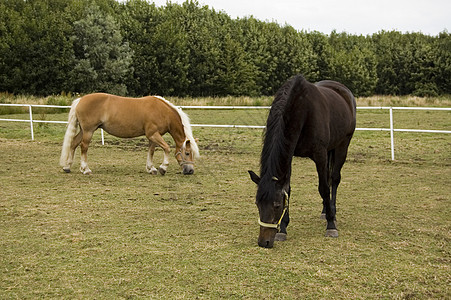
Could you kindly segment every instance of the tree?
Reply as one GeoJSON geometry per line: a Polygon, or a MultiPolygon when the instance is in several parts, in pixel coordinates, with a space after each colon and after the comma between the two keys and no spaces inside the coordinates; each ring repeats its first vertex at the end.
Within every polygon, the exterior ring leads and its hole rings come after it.
{"type": "Polygon", "coordinates": [[[331,60],[332,54],[332,47],[329,43],[329,39],[327,35],[316,31],[305,34],[307,39],[312,48],[312,50],[315,55],[315,62],[312,63],[312,69],[311,74],[309,80],[314,81],[319,81],[324,79],[331,78],[330,71],[331,60]]]}
{"type": "Polygon", "coordinates": [[[241,44],[243,48],[245,57],[243,59],[253,67],[253,76],[256,87],[256,95],[266,94],[264,95],[270,94],[273,89],[273,86],[268,86],[270,74],[268,71],[269,68],[275,68],[274,65],[270,66],[272,58],[269,48],[268,40],[269,36],[267,33],[268,26],[263,22],[252,17],[241,19],[236,21],[237,26],[239,26],[241,33],[241,44]]]}
{"type": "MultiPolygon", "coordinates": [[[[188,34],[187,47],[190,57],[190,64],[188,70],[188,78],[190,82],[190,94],[196,96],[205,96],[214,95],[218,78],[219,61],[221,53],[220,44],[220,38],[219,34],[222,23],[215,16],[215,12],[207,8],[207,6],[199,7],[197,2],[191,1],[187,1],[182,4],[184,14],[176,21],[180,23],[181,28],[188,34]]],[[[169,9],[172,6],[168,4],[169,9]]]]}
{"type": "Polygon", "coordinates": [[[434,62],[434,66],[436,70],[437,74],[436,79],[436,84],[440,94],[451,94],[451,38],[451,34],[446,31],[440,33],[433,43],[434,62]]]}
{"type": "Polygon", "coordinates": [[[0,90],[5,90],[17,93],[28,93],[42,95],[56,93],[70,89],[67,85],[66,75],[71,69],[73,65],[73,56],[72,43],[70,38],[72,31],[62,12],[66,4],[65,1],[32,1],[24,3],[23,1],[8,1],[6,5],[2,3],[0,10],[3,15],[0,20],[0,31],[3,31],[0,40],[0,90]]]}
{"type": "Polygon", "coordinates": [[[259,63],[259,71],[264,77],[265,81],[261,83],[261,93],[265,95],[273,95],[286,80],[299,73],[303,74],[308,78],[313,77],[316,60],[316,56],[310,43],[305,34],[297,32],[293,27],[287,25],[283,27],[276,23],[262,23],[260,29],[263,33],[263,37],[260,40],[265,44],[258,46],[253,44],[253,47],[263,54],[261,60],[257,60],[259,63]]]}
{"type": "Polygon", "coordinates": [[[218,84],[216,93],[220,95],[257,95],[258,91],[254,75],[257,68],[246,60],[246,54],[241,43],[239,43],[240,38],[239,34],[235,33],[231,30],[225,34],[222,40],[221,47],[221,54],[219,64],[220,66],[218,70],[218,84]]]}
{"type": "Polygon", "coordinates": [[[162,15],[159,23],[155,25],[151,40],[148,41],[152,48],[152,64],[150,72],[155,75],[151,82],[152,90],[159,94],[183,96],[188,95],[191,82],[188,77],[190,65],[190,53],[188,49],[188,34],[185,30],[182,21],[185,13],[184,8],[179,5],[168,5],[162,15]]]}
{"type": "Polygon", "coordinates": [[[132,63],[133,72],[129,77],[127,81],[128,92],[135,96],[140,96],[163,93],[156,90],[155,83],[160,81],[160,77],[156,69],[157,64],[157,59],[155,55],[156,50],[154,44],[154,37],[157,30],[157,26],[163,22],[163,11],[157,8],[154,4],[150,4],[144,0],[134,0],[132,1],[127,1],[124,5],[119,16],[123,36],[124,40],[128,41],[134,55],[132,63]]]}
{"type": "Polygon", "coordinates": [[[421,96],[451,94],[451,36],[446,30],[435,37],[418,33],[382,32],[366,37],[333,31],[329,35],[317,32],[300,32],[288,25],[259,21],[252,17],[233,19],[224,12],[201,6],[197,0],[188,0],[181,4],[169,2],[162,8],[146,0],[82,0],[78,1],[60,0],[0,0],[0,91],[44,95],[72,91],[84,93],[100,91],[137,96],[155,94],[184,96],[273,95],[286,80],[295,74],[302,73],[311,82],[328,79],[344,82],[356,95],[385,94],[413,94],[421,96]]]}
{"type": "Polygon", "coordinates": [[[74,91],[85,93],[96,91],[100,91],[123,95],[127,94],[127,88],[125,84],[126,79],[132,71],[131,65],[133,53],[127,42],[124,42],[120,31],[119,26],[112,16],[107,14],[100,10],[99,6],[92,4],[86,8],[84,19],[79,20],[74,23],[74,44],[76,63],[72,74],[74,91]]]}
{"type": "Polygon", "coordinates": [[[412,86],[412,79],[411,77],[414,64],[412,52],[411,37],[407,34],[403,34],[397,31],[389,31],[391,32],[382,31],[372,36],[377,60],[377,70],[378,82],[375,90],[377,94],[400,95],[406,95],[414,91],[414,86],[412,86]]]}
{"type": "Polygon", "coordinates": [[[436,82],[436,78],[439,70],[435,66],[433,44],[430,40],[431,38],[420,33],[415,34],[411,34],[412,39],[409,45],[410,45],[412,57],[412,63],[410,67],[411,78],[410,89],[409,93],[419,96],[437,96],[439,91],[436,82]]]}
{"type": "Polygon", "coordinates": [[[20,55],[17,44],[25,44],[25,33],[23,32],[22,19],[20,16],[20,12],[24,8],[18,8],[19,4],[24,5],[17,0],[14,6],[12,2],[4,3],[0,3],[0,91],[14,91],[20,83],[22,75],[20,71],[20,66],[21,60],[16,58],[20,55]]]}
{"type": "Polygon", "coordinates": [[[332,50],[329,62],[328,79],[336,80],[344,84],[357,96],[367,96],[373,93],[377,82],[376,63],[376,57],[373,51],[371,42],[362,36],[351,36],[346,33],[338,33],[333,31],[330,36],[329,43],[332,50]]]}

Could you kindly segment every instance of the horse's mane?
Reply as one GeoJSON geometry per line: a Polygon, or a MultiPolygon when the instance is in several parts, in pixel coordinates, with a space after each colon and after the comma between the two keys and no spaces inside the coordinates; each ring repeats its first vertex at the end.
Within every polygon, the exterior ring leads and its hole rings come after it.
{"type": "Polygon", "coordinates": [[[187,114],[183,112],[180,108],[178,108],[170,102],[164,98],[160,96],[153,96],[165,102],[166,103],[178,113],[181,119],[186,137],[190,142],[193,153],[193,157],[196,159],[200,157],[199,149],[195,139],[194,139],[190,122],[190,120],[187,114]]]}
{"type": "Polygon", "coordinates": [[[300,101],[300,97],[304,97],[307,82],[300,74],[287,81],[277,92],[273,103],[270,110],[264,135],[264,142],[261,155],[260,166],[260,174],[262,178],[267,177],[269,181],[275,175],[278,179],[287,174],[291,164],[293,143],[290,138],[292,128],[287,128],[293,120],[293,118],[299,118],[299,116],[294,115],[295,107],[300,101]]]}

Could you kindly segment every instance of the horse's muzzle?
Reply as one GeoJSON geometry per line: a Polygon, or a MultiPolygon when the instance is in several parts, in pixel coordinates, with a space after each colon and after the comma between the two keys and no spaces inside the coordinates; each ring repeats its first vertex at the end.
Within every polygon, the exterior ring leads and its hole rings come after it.
{"type": "Polygon", "coordinates": [[[190,164],[187,164],[183,165],[183,174],[186,175],[190,175],[194,174],[194,166],[190,164]]]}
{"type": "Polygon", "coordinates": [[[258,245],[261,247],[268,248],[272,248],[274,244],[275,236],[277,232],[277,230],[272,228],[267,228],[260,226],[260,233],[258,239],[258,245]]]}

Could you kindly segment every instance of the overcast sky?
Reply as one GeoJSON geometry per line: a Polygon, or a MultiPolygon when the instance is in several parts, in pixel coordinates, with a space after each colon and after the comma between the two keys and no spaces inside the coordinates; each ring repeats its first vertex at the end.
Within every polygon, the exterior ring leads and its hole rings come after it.
{"type": "MultiPolygon", "coordinates": [[[[274,21],[282,25],[289,24],[298,30],[319,31],[328,34],[334,29],[340,32],[346,31],[351,34],[371,34],[383,30],[397,30],[403,32],[420,32],[431,35],[436,35],[444,30],[451,31],[451,0],[378,0],[374,1],[356,0],[199,0],[200,5],[206,5],[216,10],[223,11],[233,18],[251,16],[263,21],[274,21]]],[[[167,1],[163,0],[150,1],[158,6],[165,5],[167,1]]],[[[183,3],[185,0],[172,0],[173,3],[183,3]]]]}

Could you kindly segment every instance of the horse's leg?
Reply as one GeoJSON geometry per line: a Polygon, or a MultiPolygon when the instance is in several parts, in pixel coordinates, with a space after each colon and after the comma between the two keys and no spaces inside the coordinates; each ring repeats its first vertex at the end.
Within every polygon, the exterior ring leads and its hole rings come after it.
{"type": "Polygon", "coordinates": [[[80,145],[82,139],[83,131],[79,131],[77,135],[75,136],[71,142],[69,153],[69,156],[67,162],[63,168],[63,169],[66,173],[70,173],[70,170],[73,163],[76,148],[80,145]]]}
{"type": "Polygon", "coordinates": [[[92,172],[89,168],[87,162],[87,154],[88,148],[92,138],[93,132],[94,131],[89,131],[85,130],[82,137],[80,146],[81,150],[81,154],[80,171],[84,174],[91,174],[92,172]]]}
{"type": "MultiPolygon", "coordinates": [[[[275,239],[275,241],[285,241],[287,238],[287,227],[290,221],[289,214],[289,208],[287,208],[287,210],[283,218],[282,219],[280,226],[280,231],[276,234],[275,239]]],[[[291,193],[291,187],[289,187],[288,195],[292,194],[291,193]]]]}
{"type": "Polygon", "coordinates": [[[323,200],[323,207],[325,208],[327,224],[326,235],[328,237],[338,237],[338,233],[335,222],[335,211],[331,205],[329,179],[328,156],[326,150],[314,156],[314,162],[315,162],[318,175],[319,182],[318,189],[321,196],[323,200]]]}
{"type": "Polygon", "coordinates": [[[332,170],[331,175],[332,198],[331,199],[333,208],[334,208],[336,212],[336,202],[337,190],[341,180],[341,170],[346,160],[347,153],[349,144],[349,140],[348,142],[338,148],[334,151],[334,157],[332,170]]]}
{"type": "Polygon", "coordinates": [[[155,150],[156,144],[150,141],[149,142],[149,149],[147,158],[146,169],[148,173],[153,175],[157,175],[158,172],[156,168],[154,167],[153,162],[153,158],[155,150]]]}
{"type": "Polygon", "coordinates": [[[76,148],[79,146],[82,140],[83,132],[81,129],[72,141],[70,149],[69,167],[69,171],[74,159],[75,153],[76,148]]]}
{"type": "Polygon", "coordinates": [[[152,142],[158,145],[162,148],[164,152],[164,156],[162,164],[160,165],[158,170],[160,174],[165,175],[167,168],[169,164],[169,156],[170,148],[161,135],[157,132],[155,132],[152,136],[148,137],[148,138],[152,144],[152,142]]]}
{"type": "Polygon", "coordinates": [[[288,208],[283,218],[282,219],[280,226],[280,231],[276,234],[275,239],[275,241],[285,241],[287,238],[287,227],[289,223],[290,219],[289,218],[289,210],[288,208]]]}
{"type": "MultiPolygon", "coordinates": [[[[335,155],[335,150],[330,150],[332,151],[329,151],[327,156],[328,172],[328,181],[329,191],[331,188],[332,182],[332,178],[331,178],[333,171],[334,167],[335,155]]],[[[321,214],[321,219],[327,220],[326,219],[326,208],[323,204],[323,208],[321,214]]],[[[332,202],[333,206],[335,206],[334,202],[333,204],[332,202]]]]}

